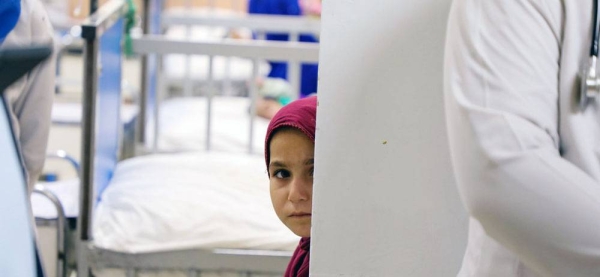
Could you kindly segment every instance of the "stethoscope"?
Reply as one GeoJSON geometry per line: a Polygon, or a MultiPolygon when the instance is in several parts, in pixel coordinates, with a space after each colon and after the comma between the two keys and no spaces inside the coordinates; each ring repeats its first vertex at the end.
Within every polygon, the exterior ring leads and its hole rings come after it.
{"type": "Polygon", "coordinates": [[[600,93],[600,78],[596,69],[599,49],[598,28],[598,0],[593,0],[593,9],[594,11],[592,25],[592,40],[590,50],[590,55],[588,59],[588,67],[583,69],[583,71],[580,77],[580,89],[579,106],[582,111],[584,110],[590,98],[596,98],[600,93]]]}

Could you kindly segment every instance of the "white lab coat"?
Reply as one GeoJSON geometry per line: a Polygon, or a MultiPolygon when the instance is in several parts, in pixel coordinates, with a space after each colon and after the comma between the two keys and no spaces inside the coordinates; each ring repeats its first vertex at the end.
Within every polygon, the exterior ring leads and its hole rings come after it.
{"type": "MultiPolygon", "coordinates": [[[[28,183],[31,189],[42,170],[45,158],[50,124],[50,118],[55,86],[55,58],[51,57],[8,88],[5,92],[9,110],[16,137],[20,146],[24,164],[27,170],[28,183]]],[[[39,0],[22,0],[20,17],[15,27],[7,36],[0,48],[26,46],[34,44],[49,44],[54,45],[53,32],[44,8],[39,0]]]]}
{"type": "Polygon", "coordinates": [[[591,34],[592,0],[455,0],[452,7],[447,34],[444,83],[448,129],[453,163],[462,200],[472,217],[468,245],[459,276],[527,276],[600,276],[600,99],[581,112],[577,110],[578,73],[589,53],[591,34]]]}

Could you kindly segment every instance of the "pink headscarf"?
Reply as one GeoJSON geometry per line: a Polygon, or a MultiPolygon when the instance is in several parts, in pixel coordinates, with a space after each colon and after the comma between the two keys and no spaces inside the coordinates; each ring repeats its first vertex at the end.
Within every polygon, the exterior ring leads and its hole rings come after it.
{"type": "MultiPolygon", "coordinates": [[[[297,100],[283,107],[272,119],[268,127],[265,142],[265,160],[268,170],[270,161],[270,150],[269,144],[272,137],[279,128],[286,127],[296,128],[301,131],[313,141],[313,144],[315,140],[316,122],[317,97],[313,96],[297,100]]],[[[287,267],[284,277],[309,277],[310,246],[310,237],[301,239],[287,267]]]]}
{"type": "Polygon", "coordinates": [[[312,96],[294,101],[280,109],[274,117],[272,118],[268,127],[265,142],[265,159],[268,170],[270,160],[269,143],[275,131],[282,127],[291,127],[296,128],[301,131],[314,142],[315,140],[316,120],[317,98],[316,96],[312,96]]]}

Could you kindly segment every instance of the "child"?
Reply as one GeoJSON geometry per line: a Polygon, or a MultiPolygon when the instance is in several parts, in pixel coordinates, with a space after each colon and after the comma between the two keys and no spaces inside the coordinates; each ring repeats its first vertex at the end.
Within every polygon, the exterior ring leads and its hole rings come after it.
{"type": "Polygon", "coordinates": [[[314,162],[314,144],[316,124],[316,112],[317,102],[316,95],[292,102],[281,109],[273,118],[268,127],[265,143],[265,158],[270,181],[270,193],[273,206],[278,217],[292,232],[301,237],[300,242],[294,253],[285,273],[285,277],[308,276],[312,204],[312,193],[314,162]]]}

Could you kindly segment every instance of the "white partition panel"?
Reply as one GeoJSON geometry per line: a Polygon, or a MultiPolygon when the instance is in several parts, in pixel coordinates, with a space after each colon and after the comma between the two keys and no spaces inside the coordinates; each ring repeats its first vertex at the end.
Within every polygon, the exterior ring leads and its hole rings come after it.
{"type": "Polygon", "coordinates": [[[321,38],[319,100],[316,141],[316,165],[314,191],[311,260],[311,276],[456,276],[461,263],[467,235],[467,216],[460,202],[452,172],[445,129],[442,84],[443,47],[450,0],[340,0],[336,1],[324,1],[321,38]]]}

